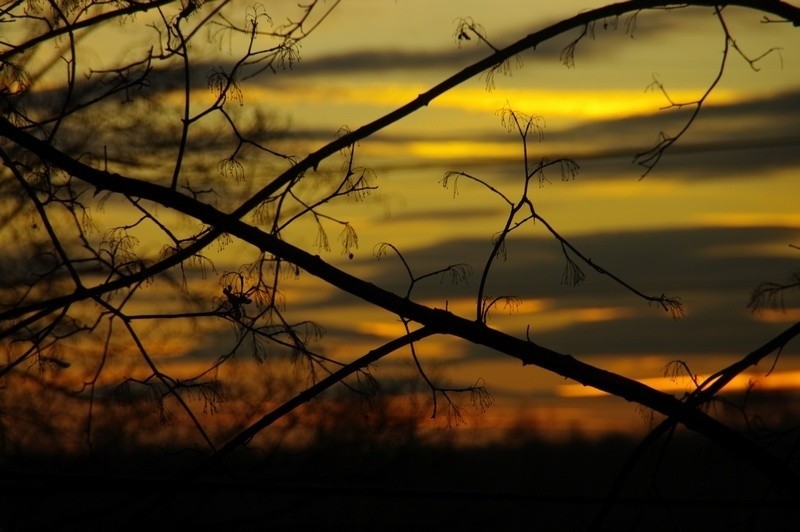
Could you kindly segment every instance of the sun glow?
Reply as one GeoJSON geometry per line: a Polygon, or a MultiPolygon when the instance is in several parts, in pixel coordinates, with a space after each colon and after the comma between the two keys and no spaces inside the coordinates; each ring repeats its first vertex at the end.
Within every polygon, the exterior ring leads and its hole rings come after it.
{"type": "MultiPolygon", "coordinates": [[[[728,392],[741,392],[753,388],[764,391],[791,390],[800,389],[800,371],[774,372],[768,376],[756,373],[746,373],[738,375],[725,386],[724,390],[728,392]]],[[[638,379],[637,381],[650,387],[666,393],[682,395],[691,391],[696,387],[691,378],[685,377],[657,377],[638,379]]],[[[567,398],[588,397],[598,397],[610,395],[605,392],[592,387],[579,384],[568,384],[559,386],[557,391],[559,396],[567,398]]],[[[702,383],[709,376],[705,375],[697,375],[697,382],[702,383]]]]}

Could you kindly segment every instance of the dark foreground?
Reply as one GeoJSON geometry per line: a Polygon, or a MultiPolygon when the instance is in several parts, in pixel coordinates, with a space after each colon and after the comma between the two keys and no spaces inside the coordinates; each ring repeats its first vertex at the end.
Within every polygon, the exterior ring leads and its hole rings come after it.
{"type": "Polygon", "coordinates": [[[797,530],[800,525],[800,506],[774,492],[754,471],[702,440],[684,437],[656,445],[638,462],[614,499],[608,495],[637,442],[616,438],[595,442],[576,440],[558,444],[532,440],[516,446],[473,449],[395,445],[365,445],[343,440],[296,452],[247,451],[231,458],[222,468],[195,479],[185,475],[203,459],[198,453],[161,451],[131,455],[99,455],[77,459],[37,456],[4,456],[0,473],[0,527],[4,530],[321,530],[400,530],[427,529],[455,530],[797,530]],[[608,516],[598,523],[596,517],[605,510],[608,516]]]}

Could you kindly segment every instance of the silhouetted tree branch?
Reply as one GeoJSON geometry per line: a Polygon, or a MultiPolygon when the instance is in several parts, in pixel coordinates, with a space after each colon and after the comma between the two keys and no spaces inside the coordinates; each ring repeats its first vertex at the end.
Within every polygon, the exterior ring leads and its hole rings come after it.
{"type": "MultiPolygon", "coordinates": [[[[245,9],[244,24],[229,18],[234,2],[154,1],[134,2],[17,2],[0,9],[0,21],[27,29],[17,42],[4,41],[0,57],[0,159],[3,163],[2,186],[12,191],[0,221],[28,270],[0,285],[0,339],[8,349],[7,362],[0,367],[0,380],[37,368],[40,373],[70,369],[73,361],[61,351],[72,342],[87,341],[87,377],[72,388],[74,397],[89,397],[86,439],[91,447],[93,412],[114,350],[124,351],[145,369],[115,377],[114,393],[125,402],[140,388],[166,423],[171,416],[170,404],[187,418],[210,455],[194,476],[210,470],[265,429],[338,383],[368,395],[374,382],[369,365],[408,346],[414,368],[431,395],[434,417],[441,399],[457,422],[462,414],[455,394],[468,393],[480,411],[493,401],[481,378],[471,386],[446,385],[431,376],[416,345],[435,335],[455,337],[659,412],[667,418],[646,438],[621,475],[595,522],[601,525],[622,484],[643,450],[681,424],[742,458],[792,497],[800,496],[800,477],[779,457],[711,415],[706,408],[737,375],[782,348],[800,333],[799,323],[746,356],[700,382],[685,397],[675,397],[620,374],[607,371],[540,344],[488,326],[490,314],[519,302],[514,294],[491,294],[491,278],[498,258],[505,259],[509,239],[539,222],[559,246],[565,261],[563,284],[578,285],[591,272],[608,277],[629,293],[681,317],[680,299],[643,292],[584,253],[536,210],[531,184],[548,182],[544,173],[557,169],[564,181],[575,178],[579,163],[567,158],[534,160],[528,142],[543,135],[539,119],[507,108],[499,111],[504,125],[521,138],[522,170],[515,195],[470,172],[448,171],[441,183],[456,190],[460,179],[478,184],[509,209],[480,272],[472,320],[412,299],[417,283],[435,276],[462,283],[472,271],[467,264],[452,264],[418,275],[397,246],[385,242],[375,253],[396,255],[408,277],[407,290],[401,296],[349,273],[288,240],[289,229],[305,223],[317,235],[314,246],[321,252],[331,251],[330,227],[336,228],[342,253],[352,259],[359,242],[355,226],[327,208],[344,200],[363,200],[375,187],[373,173],[357,164],[358,143],[415,113],[469,79],[508,70],[511,58],[576,29],[579,33],[561,54],[567,65],[597,23],[648,10],[711,6],[725,43],[717,74],[697,101],[675,102],[660,81],[653,82],[674,109],[691,108],[690,116],[676,134],[661,133],[658,143],[633,158],[649,173],[699,117],[707,99],[723,77],[731,50],[737,53],[755,70],[759,59],[744,54],[723,17],[728,6],[741,6],[800,26],[800,8],[784,2],[735,1],[675,3],[641,0],[610,4],[553,24],[504,47],[494,46],[479,23],[464,18],[455,30],[458,42],[476,39],[489,53],[393,111],[354,130],[342,129],[337,137],[303,157],[290,155],[274,141],[278,134],[262,115],[241,116],[242,83],[251,77],[290,68],[299,58],[299,46],[340,2],[312,1],[298,6],[294,17],[277,26],[262,5],[245,9]],[[399,318],[405,333],[348,363],[311,346],[323,336],[323,326],[308,320],[294,320],[286,311],[281,286],[301,273],[399,318]],[[215,435],[204,426],[193,399],[213,410],[226,396],[215,374],[241,350],[261,364],[272,350],[287,353],[307,371],[310,384],[233,434],[215,435]],[[182,322],[191,328],[206,320],[232,327],[232,339],[215,360],[188,378],[171,375],[153,353],[141,331],[150,323],[182,322]],[[107,70],[94,70],[81,79],[79,44],[85,33],[109,21],[128,20],[135,14],[152,14],[151,46],[107,70]],[[242,38],[243,50],[227,68],[210,67],[205,76],[212,99],[196,101],[196,38],[205,27],[215,35],[242,38]],[[139,116],[142,95],[172,69],[178,73],[179,100],[175,125],[139,116]],[[247,244],[251,254],[230,271],[217,272],[209,246],[227,247],[233,241],[247,244]],[[122,205],[132,213],[124,222],[97,231],[91,214],[107,204],[122,205]],[[218,281],[211,297],[188,282],[192,265],[203,279],[211,271],[218,281]],[[63,87],[39,95],[39,81],[62,67],[63,87]],[[143,312],[137,303],[164,285],[169,292],[159,294],[165,307],[143,312]],[[142,250],[136,232],[150,228],[162,247],[158,253],[142,250]],[[53,46],[59,59],[37,64],[32,58],[45,45],[53,46]],[[131,108],[116,117],[116,97],[121,95],[131,108]],[[260,181],[249,180],[251,167],[259,167],[260,181]],[[344,159],[337,169],[328,168],[334,155],[344,159]],[[347,379],[364,377],[367,391],[347,379]],[[109,146],[122,153],[109,156],[109,146]],[[102,128],[98,116],[110,122],[102,128]]],[[[794,277],[787,284],[763,283],[753,294],[750,307],[778,306],[779,296],[800,284],[794,277]]],[[[61,394],[71,388],[53,385],[61,394]]],[[[156,117],[159,102],[149,110],[156,117]]]]}

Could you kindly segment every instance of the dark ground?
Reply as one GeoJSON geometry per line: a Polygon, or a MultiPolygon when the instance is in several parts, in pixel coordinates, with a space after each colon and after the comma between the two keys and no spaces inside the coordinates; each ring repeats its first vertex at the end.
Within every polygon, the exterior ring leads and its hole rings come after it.
{"type": "MultiPolygon", "coordinates": [[[[534,440],[517,446],[463,449],[386,444],[365,446],[351,440],[334,440],[303,451],[242,451],[212,475],[189,481],[183,475],[202,458],[194,452],[156,452],[133,455],[101,455],[67,460],[62,457],[20,456],[0,458],[0,525],[3,531],[22,530],[337,530],[589,530],[610,489],[636,442],[615,438],[592,442],[577,439],[557,444],[534,440]]],[[[599,530],[797,530],[800,525],[800,505],[787,501],[747,466],[701,439],[684,436],[671,440],[662,454],[663,444],[657,444],[636,467],[599,530]]]]}

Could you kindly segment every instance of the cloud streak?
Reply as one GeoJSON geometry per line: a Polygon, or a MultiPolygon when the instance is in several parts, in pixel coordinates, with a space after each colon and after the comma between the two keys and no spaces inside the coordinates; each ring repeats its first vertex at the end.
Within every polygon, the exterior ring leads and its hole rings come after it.
{"type": "MultiPolygon", "coordinates": [[[[588,280],[576,288],[561,284],[566,262],[557,243],[546,237],[523,237],[510,241],[507,262],[498,261],[490,274],[486,292],[492,296],[509,294],[541,304],[524,306],[516,313],[495,312],[489,323],[521,335],[529,324],[533,339],[549,347],[579,355],[659,354],[676,358],[715,353],[744,354],[781,330],[792,317],[789,313],[781,323],[779,314],[765,321],[745,309],[751,290],[762,281],[783,279],[798,265],[798,258],[787,253],[789,243],[800,241],[800,227],[711,227],[601,233],[576,237],[571,241],[595,262],[644,292],[656,295],[663,293],[682,298],[688,315],[676,321],[658,307],[650,305],[584,265],[588,280]]],[[[474,298],[481,269],[492,247],[488,238],[455,240],[403,253],[416,275],[458,262],[471,263],[474,273],[467,283],[451,285],[446,278],[433,277],[415,287],[414,297],[444,308],[447,301],[463,302],[453,308],[469,307],[468,301],[474,298]]],[[[387,257],[376,263],[370,281],[399,293],[405,293],[408,281],[400,262],[387,257]]],[[[313,304],[319,309],[361,304],[336,295],[313,304]]],[[[464,348],[463,360],[494,355],[474,346],[464,348]]]]}
{"type": "MultiPolygon", "coordinates": [[[[704,107],[689,132],[668,150],[656,169],[655,175],[683,180],[704,180],[726,178],[749,178],[767,175],[772,171],[800,167],[800,91],[790,91],[776,95],[704,107]]],[[[533,157],[553,158],[568,157],[577,160],[585,170],[580,173],[595,180],[630,174],[636,167],[632,164],[634,155],[654,146],[660,131],[672,134],[680,130],[689,118],[688,111],[663,111],[622,118],[584,121],[578,126],[558,131],[545,130],[543,143],[530,144],[533,157]]],[[[432,166],[467,164],[472,165],[490,165],[517,164],[520,157],[520,140],[516,135],[503,132],[499,125],[496,132],[475,132],[438,135],[381,134],[374,141],[393,145],[400,154],[403,150],[431,161],[432,166]]]]}
{"type": "MultiPolygon", "coordinates": [[[[388,48],[380,50],[364,49],[300,60],[289,74],[293,76],[380,74],[385,72],[402,71],[407,72],[437,70],[455,71],[481,59],[492,53],[491,49],[481,44],[474,37],[468,42],[462,41],[458,47],[454,43],[450,49],[428,49],[388,48]]],[[[639,46],[665,35],[670,35],[679,23],[675,18],[639,16],[594,25],[592,31],[577,45],[576,54],[580,61],[602,57],[604,61],[613,59],[615,52],[631,45],[632,39],[639,46]]],[[[564,48],[577,36],[579,32],[572,34],[560,36],[524,53],[524,62],[561,61],[564,48]]],[[[535,28],[528,24],[492,31],[486,36],[494,46],[502,47],[526,35],[559,22],[553,19],[537,22],[535,28]]],[[[693,28],[708,18],[696,12],[683,14],[681,26],[693,28]]]]}

